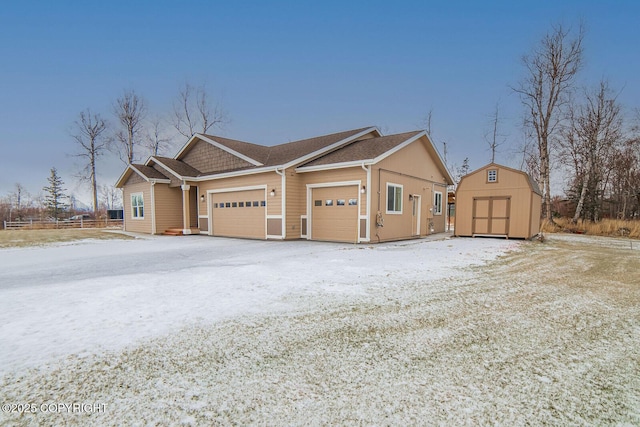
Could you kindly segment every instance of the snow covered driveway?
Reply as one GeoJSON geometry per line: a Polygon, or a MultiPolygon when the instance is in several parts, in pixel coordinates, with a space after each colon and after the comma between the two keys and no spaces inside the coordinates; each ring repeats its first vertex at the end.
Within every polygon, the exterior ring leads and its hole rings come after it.
{"type": "Polygon", "coordinates": [[[367,247],[303,242],[258,242],[197,237],[97,243],[0,252],[0,363],[5,371],[0,377],[0,403],[61,404],[79,403],[104,405],[99,413],[43,413],[40,406],[29,414],[0,413],[0,424],[15,425],[442,425],[640,425],[640,251],[611,240],[554,236],[546,244],[479,239],[420,240],[367,247]]]}
{"type": "Polygon", "coordinates": [[[365,293],[371,287],[398,284],[408,281],[431,281],[452,274],[454,269],[493,258],[518,244],[504,241],[445,240],[430,242],[422,240],[371,246],[360,246],[301,241],[291,242],[271,242],[191,236],[180,238],[160,236],[139,240],[82,241],[58,246],[0,250],[0,373],[38,365],[72,354],[88,354],[105,350],[117,350],[143,339],[178,331],[185,326],[200,322],[209,323],[236,315],[298,309],[305,306],[311,297],[321,295],[342,301],[349,295],[365,293]]]}

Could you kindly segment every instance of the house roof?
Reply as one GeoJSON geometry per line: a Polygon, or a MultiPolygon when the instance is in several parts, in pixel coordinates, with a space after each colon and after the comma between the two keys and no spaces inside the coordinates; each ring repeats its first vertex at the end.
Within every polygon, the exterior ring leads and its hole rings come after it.
{"type": "Polygon", "coordinates": [[[155,161],[163,166],[168,168],[177,174],[181,176],[188,177],[195,177],[200,176],[201,172],[189,165],[179,160],[166,157],[154,156],[150,158],[151,161],[155,161]]]}
{"type": "Polygon", "coordinates": [[[122,187],[131,174],[132,173],[137,173],[141,177],[147,181],[155,181],[170,182],[170,179],[159,171],[149,166],[144,165],[140,164],[130,164],[118,180],[115,186],[118,188],[122,187]]]}
{"type": "Polygon", "coordinates": [[[372,160],[401,144],[411,138],[421,133],[421,131],[413,131],[404,133],[360,140],[353,142],[342,148],[322,156],[302,165],[301,167],[326,165],[340,163],[363,160],[372,160]]]}
{"type": "MultiPolygon", "coordinates": [[[[219,175],[255,173],[275,168],[281,168],[302,165],[301,167],[314,167],[359,161],[378,161],[381,157],[392,153],[426,134],[422,130],[386,136],[382,136],[375,126],[355,129],[272,146],[266,146],[205,134],[195,134],[174,158],[155,156],[149,158],[145,165],[131,165],[130,168],[137,168],[137,172],[147,180],[169,178],[148,165],[155,163],[159,164],[180,179],[215,176],[219,175]],[[184,156],[199,140],[213,145],[237,157],[244,159],[252,165],[214,171],[199,170],[181,160],[184,156]],[[373,132],[374,138],[364,138],[373,132]]],[[[451,177],[435,148],[429,143],[429,147],[440,161],[445,177],[451,177]]],[[[124,183],[125,173],[117,183],[124,183]]]]}

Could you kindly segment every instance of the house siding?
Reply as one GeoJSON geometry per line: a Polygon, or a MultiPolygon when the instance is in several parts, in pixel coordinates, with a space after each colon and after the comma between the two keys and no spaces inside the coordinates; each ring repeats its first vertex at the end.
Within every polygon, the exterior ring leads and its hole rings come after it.
{"type": "Polygon", "coordinates": [[[156,217],[156,228],[155,233],[160,234],[171,228],[183,228],[182,197],[182,190],[178,187],[170,187],[166,184],[156,184],[154,187],[155,213],[156,217]]]}
{"type": "Polygon", "coordinates": [[[414,228],[411,202],[409,200],[409,194],[420,195],[420,235],[430,234],[430,223],[433,223],[434,233],[445,232],[446,205],[447,201],[446,178],[439,169],[426,148],[426,136],[384,159],[372,167],[372,187],[374,198],[372,205],[372,220],[370,225],[372,241],[382,241],[404,239],[414,237],[414,228]],[[387,214],[387,183],[403,185],[402,214],[387,214]],[[441,215],[434,215],[434,191],[438,191],[443,194],[441,215]],[[375,217],[377,212],[381,213],[384,222],[382,227],[377,227],[375,217]]]}
{"type": "Polygon", "coordinates": [[[125,231],[145,233],[152,234],[152,221],[153,209],[151,201],[151,184],[143,179],[134,172],[126,182],[123,189],[124,226],[125,231]],[[132,217],[131,194],[142,193],[144,202],[144,219],[135,219],[132,217]]]}

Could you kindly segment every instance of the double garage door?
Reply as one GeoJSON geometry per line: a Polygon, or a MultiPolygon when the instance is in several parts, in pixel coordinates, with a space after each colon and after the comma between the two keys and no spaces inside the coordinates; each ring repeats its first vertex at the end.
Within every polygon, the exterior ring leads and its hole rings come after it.
{"type": "Polygon", "coordinates": [[[211,209],[212,217],[212,234],[215,236],[230,237],[238,237],[258,239],[266,239],[266,201],[264,188],[257,190],[252,190],[217,193],[212,194],[212,205],[211,209]]]}
{"type": "Polygon", "coordinates": [[[358,192],[358,186],[347,186],[312,188],[311,213],[311,238],[314,240],[321,240],[341,242],[358,242],[358,223],[359,219],[358,192]]]}
{"type": "Polygon", "coordinates": [[[511,197],[505,196],[499,197],[482,197],[474,198],[473,203],[473,224],[472,235],[494,235],[509,236],[510,208],[511,197]]]}

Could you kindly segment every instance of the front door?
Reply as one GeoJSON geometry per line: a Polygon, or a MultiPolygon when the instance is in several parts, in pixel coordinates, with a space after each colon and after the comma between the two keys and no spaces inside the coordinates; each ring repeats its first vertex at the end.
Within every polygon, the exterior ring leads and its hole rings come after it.
{"type": "Polygon", "coordinates": [[[421,203],[421,198],[417,195],[413,195],[412,214],[412,236],[420,236],[420,225],[421,203]]]}

